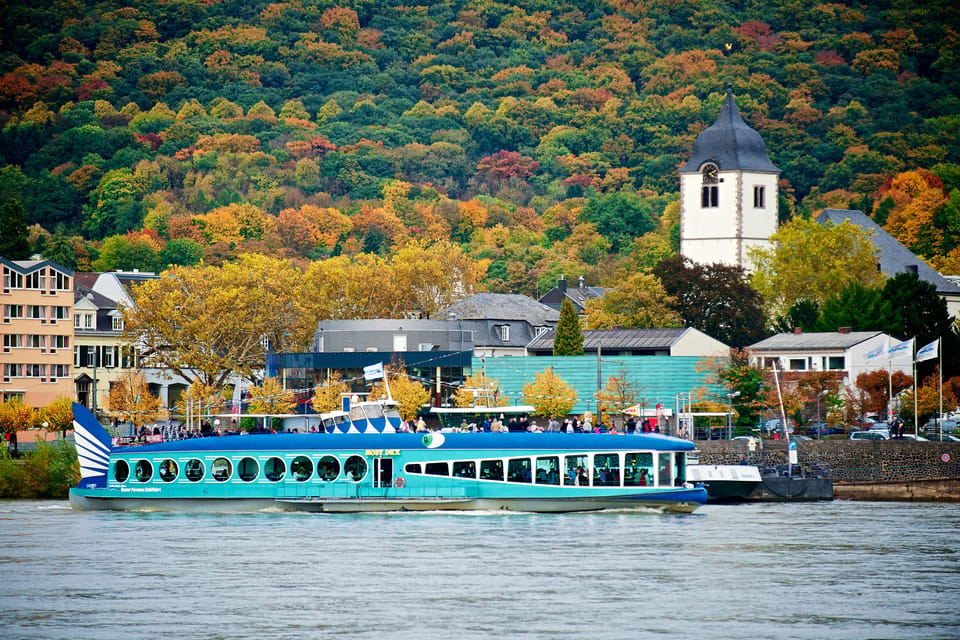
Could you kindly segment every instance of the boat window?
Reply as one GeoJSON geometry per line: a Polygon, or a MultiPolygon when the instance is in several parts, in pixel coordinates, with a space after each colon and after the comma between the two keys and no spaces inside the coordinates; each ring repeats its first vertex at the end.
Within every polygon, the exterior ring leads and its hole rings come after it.
{"type": "Polygon", "coordinates": [[[619,454],[615,453],[594,454],[594,471],[593,482],[594,486],[620,486],[619,454]]]}
{"type": "Polygon", "coordinates": [[[178,466],[174,460],[170,459],[164,459],[159,466],[159,477],[165,482],[170,482],[176,479],[178,472],[178,466]]]}
{"type": "Polygon", "coordinates": [[[624,486],[644,486],[653,485],[654,476],[653,463],[653,454],[648,452],[644,453],[639,453],[635,452],[625,454],[624,471],[624,486]]]}
{"type": "Polygon", "coordinates": [[[391,419],[402,420],[402,416],[401,416],[397,406],[393,405],[388,405],[383,408],[383,412],[386,417],[391,419]]]}
{"type": "Polygon", "coordinates": [[[237,470],[239,478],[245,482],[253,481],[259,475],[259,464],[254,458],[246,457],[239,461],[237,470]]]}
{"type": "Polygon", "coordinates": [[[480,479],[493,480],[500,481],[504,480],[504,474],[503,461],[498,459],[496,460],[485,460],[481,461],[480,470],[480,479]]]}
{"type": "Polygon", "coordinates": [[[531,463],[529,458],[513,458],[508,460],[508,467],[507,478],[509,482],[517,482],[530,483],[532,480],[532,470],[531,463]]]}
{"type": "Polygon", "coordinates": [[[283,460],[277,457],[270,457],[264,463],[264,474],[267,480],[274,482],[282,480],[286,471],[285,465],[283,460]]]}
{"type": "Polygon", "coordinates": [[[564,485],[569,486],[589,486],[589,480],[590,476],[589,469],[589,457],[583,453],[579,455],[569,455],[565,456],[565,464],[564,485]]]}
{"type": "Polygon", "coordinates": [[[551,456],[549,457],[537,457],[536,462],[535,480],[537,484],[560,485],[559,470],[559,456],[551,456]]]}
{"type": "Polygon", "coordinates": [[[657,486],[672,486],[673,482],[672,467],[672,462],[673,452],[661,452],[658,454],[659,462],[659,472],[657,480],[657,486]]]}
{"type": "Polygon", "coordinates": [[[187,461],[185,469],[185,474],[188,480],[192,482],[196,482],[202,479],[204,475],[204,468],[202,462],[198,459],[191,459],[187,461]]]}
{"type": "Polygon", "coordinates": [[[365,459],[361,456],[356,455],[348,457],[344,464],[344,479],[349,481],[356,482],[360,481],[367,474],[367,464],[365,459]]]}
{"type": "Polygon", "coordinates": [[[147,460],[139,460],[135,467],[135,476],[138,482],[146,482],[151,479],[153,472],[152,464],[147,460]]]}
{"type": "Polygon", "coordinates": [[[340,474],[340,463],[338,459],[333,456],[325,455],[320,458],[317,463],[317,475],[319,480],[326,482],[334,480],[340,474]]]}
{"type": "Polygon", "coordinates": [[[422,468],[420,463],[407,463],[404,468],[406,473],[411,473],[418,474],[422,473],[422,468]]]}
{"type": "Polygon", "coordinates": [[[425,473],[428,475],[432,475],[445,476],[449,475],[449,468],[447,462],[429,462],[425,464],[425,473]]]}
{"type": "Polygon", "coordinates": [[[347,428],[342,425],[349,425],[349,416],[345,414],[342,414],[335,417],[335,424],[338,430],[344,430],[347,428]]]}
{"type": "Polygon", "coordinates": [[[308,480],[311,476],[313,472],[313,464],[311,460],[305,456],[297,456],[290,464],[291,473],[296,481],[302,482],[308,480]]]}
{"type": "Polygon", "coordinates": [[[376,419],[384,417],[384,413],[382,405],[374,403],[375,404],[370,404],[362,405],[365,414],[368,419],[376,419]]]}
{"type": "Polygon", "coordinates": [[[227,458],[219,457],[214,460],[212,466],[212,475],[216,481],[221,482],[228,480],[232,473],[232,463],[227,458]]]}
{"type": "Polygon", "coordinates": [[[119,459],[114,462],[114,479],[118,482],[122,483],[128,480],[130,471],[128,463],[124,459],[119,459]]]}
{"type": "Polygon", "coordinates": [[[363,409],[360,405],[353,405],[350,410],[349,415],[350,420],[357,423],[361,422],[365,420],[365,415],[363,409]]]}
{"type": "Polygon", "coordinates": [[[476,479],[476,463],[473,461],[457,461],[453,463],[453,475],[457,477],[476,479]]]}

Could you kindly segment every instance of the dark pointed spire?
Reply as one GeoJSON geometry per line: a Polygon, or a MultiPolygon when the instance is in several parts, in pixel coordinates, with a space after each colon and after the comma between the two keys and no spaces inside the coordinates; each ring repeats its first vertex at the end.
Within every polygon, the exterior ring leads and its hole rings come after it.
{"type": "Polygon", "coordinates": [[[721,171],[738,170],[779,173],[779,169],[770,161],[765,145],[758,132],[751,128],[742,118],[733,95],[732,84],[728,82],[726,86],[727,92],[722,108],[715,123],[699,134],[693,146],[692,155],[680,169],[680,173],[698,173],[705,162],[712,162],[718,166],[721,171]]]}

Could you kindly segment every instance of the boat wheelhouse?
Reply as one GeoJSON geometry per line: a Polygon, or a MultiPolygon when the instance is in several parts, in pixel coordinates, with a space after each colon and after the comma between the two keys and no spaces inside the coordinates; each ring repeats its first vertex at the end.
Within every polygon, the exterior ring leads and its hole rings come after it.
{"type": "MultiPolygon", "coordinates": [[[[370,422],[355,423],[340,432],[257,434],[185,439],[134,447],[112,448],[109,436],[83,406],[74,405],[77,448],[81,462],[82,481],[69,494],[75,508],[118,510],[227,510],[276,509],[333,512],[456,510],[496,510],[558,512],[645,508],[688,513],[707,501],[706,490],[686,483],[686,452],[694,449],[691,442],[656,434],[633,435],[534,433],[427,433],[369,432],[370,422]]],[[[384,429],[396,428],[386,419],[384,429]]]]}

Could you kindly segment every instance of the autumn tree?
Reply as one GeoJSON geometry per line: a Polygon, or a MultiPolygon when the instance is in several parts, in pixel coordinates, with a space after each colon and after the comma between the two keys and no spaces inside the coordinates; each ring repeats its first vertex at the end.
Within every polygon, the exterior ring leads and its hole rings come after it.
{"type": "MultiPolygon", "coordinates": [[[[399,361],[384,367],[385,374],[388,378],[390,390],[390,397],[398,403],[398,409],[404,420],[414,420],[425,404],[430,402],[430,391],[419,381],[410,377],[406,372],[403,363],[399,361]]],[[[387,398],[386,385],[382,381],[374,384],[369,395],[370,399],[387,398]]]]}
{"type": "Polygon", "coordinates": [[[15,396],[0,403],[0,431],[10,439],[14,453],[18,452],[16,434],[34,426],[36,419],[36,415],[32,406],[26,405],[20,397],[15,396]]]}
{"type": "Polygon", "coordinates": [[[704,375],[704,383],[722,386],[730,397],[724,399],[729,401],[735,412],[737,424],[744,425],[752,425],[757,424],[764,411],[770,404],[769,394],[771,387],[767,378],[768,373],[759,367],[751,366],[749,362],[749,355],[743,349],[733,349],[729,356],[710,356],[703,359],[696,365],[696,370],[704,375]]]}
{"type": "Polygon", "coordinates": [[[675,301],[673,307],[682,319],[685,326],[693,327],[734,348],[742,348],[760,340],[766,335],[766,322],[760,296],[747,282],[745,271],[742,267],[720,264],[702,265],[678,256],[662,260],[652,272],[661,282],[667,294],[675,301]]]}
{"type": "Polygon", "coordinates": [[[763,299],[768,317],[773,318],[784,314],[797,300],[807,300],[822,304],[824,300],[847,284],[858,282],[868,287],[878,285],[884,276],[876,269],[877,255],[868,232],[846,221],[838,225],[828,224],[822,225],[804,217],[796,217],[782,227],[772,236],[770,248],[751,247],[748,253],[755,266],[750,282],[763,299]]]}
{"type": "Polygon", "coordinates": [[[561,417],[568,415],[576,403],[578,396],[576,390],[556,373],[551,366],[541,372],[535,373],[534,380],[523,385],[522,392],[524,403],[534,406],[536,415],[561,417]]]}
{"type": "Polygon", "coordinates": [[[486,407],[507,406],[510,399],[502,394],[503,390],[497,379],[487,377],[485,372],[481,370],[469,375],[454,393],[453,399],[455,407],[486,407]]]}
{"type": "Polygon", "coordinates": [[[227,409],[216,388],[199,380],[194,380],[186,390],[176,401],[175,409],[180,415],[185,417],[188,424],[193,425],[198,424],[206,417],[213,414],[222,412],[227,409]]]}
{"type": "Polygon", "coordinates": [[[65,396],[61,396],[39,410],[37,419],[41,426],[47,431],[53,433],[58,433],[65,437],[67,431],[72,429],[73,419],[73,408],[72,410],[73,399],[65,396]]]}
{"type": "Polygon", "coordinates": [[[870,413],[875,413],[882,416],[886,416],[891,396],[891,385],[893,395],[895,396],[912,385],[914,379],[899,371],[895,371],[891,377],[886,370],[876,370],[859,374],[856,379],[856,387],[866,395],[866,401],[863,407],[870,413]]]}
{"type": "Polygon", "coordinates": [[[124,309],[125,335],[132,342],[141,345],[144,361],[151,365],[165,366],[190,381],[197,379],[220,390],[232,373],[252,381],[264,364],[267,343],[275,351],[302,351],[309,345],[315,326],[313,318],[303,310],[300,283],[302,273],[288,262],[259,255],[251,255],[221,268],[208,266],[173,268],[160,278],[147,280],[132,291],[136,307],[124,309]]]}
{"type": "Polygon", "coordinates": [[[131,423],[134,428],[141,426],[148,422],[159,420],[166,416],[161,400],[152,394],[142,374],[135,371],[130,370],[123,373],[119,379],[111,387],[107,403],[108,409],[122,421],[131,423]]]}
{"type": "Polygon", "coordinates": [[[644,404],[643,393],[643,387],[630,378],[625,369],[620,369],[616,374],[608,377],[602,389],[595,394],[598,410],[601,414],[622,414],[626,408],[638,404],[644,404]]]}
{"type": "Polygon", "coordinates": [[[553,356],[583,355],[583,336],[580,326],[580,320],[571,300],[565,296],[561,304],[558,323],[555,332],[553,348],[553,356]]]}
{"type": "Polygon", "coordinates": [[[291,414],[296,407],[296,396],[293,390],[285,389],[280,381],[273,377],[265,377],[261,384],[250,387],[249,392],[249,412],[257,414],[291,414]]]}
{"type": "Polygon", "coordinates": [[[620,280],[616,288],[607,290],[604,296],[590,299],[586,303],[587,329],[606,329],[617,327],[626,329],[683,327],[683,320],[674,309],[675,299],[668,295],[657,277],[647,273],[637,273],[620,280]]]}
{"type": "Polygon", "coordinates": [[[342,375],[338,372],[332,372],[330,376],[321,384],[315,387],[311,402],[315,413],[321,413],[341,410],[342,406],[342,397],[349,392],[347,385],[343,380],[342,375]]]}

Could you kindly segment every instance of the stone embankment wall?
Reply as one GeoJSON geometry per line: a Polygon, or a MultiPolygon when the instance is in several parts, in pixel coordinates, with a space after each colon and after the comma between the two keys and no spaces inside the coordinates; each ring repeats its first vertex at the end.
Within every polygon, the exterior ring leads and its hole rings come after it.
{"type": "MultiPolygon", "coordinates": [[[[949,481],[960,482],[960,443],[888,440],[884,441],[814,440],[810,441],[797,441],[798,461],[805,469],[829,468],[835,484],[852,483],[880,483],[926,481],[949,481]]],[[[787,441],[766,441],[753,452],[749,452],[747,441],[697,441],[700,464],[737,464],[742,460],[761,466],[775,466],[787,463],[787,441]]]]}

